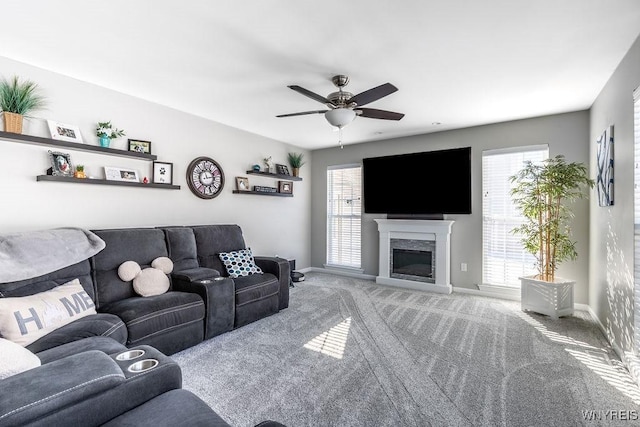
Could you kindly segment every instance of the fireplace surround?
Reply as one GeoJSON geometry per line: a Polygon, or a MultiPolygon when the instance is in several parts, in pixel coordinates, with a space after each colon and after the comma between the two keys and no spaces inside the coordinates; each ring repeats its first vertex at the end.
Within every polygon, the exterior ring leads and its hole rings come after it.
{"type": "Polygon", "coordinates": [[[430,291],[448,294],[452,292],[452,286],[450,282],[450,235],[454,221],[440,220],[412,220],[390,219],[375,219],[378,225],[380,239],[379,250],[379,274],[376,278],[376,283],[413,289],[430,291]]]}

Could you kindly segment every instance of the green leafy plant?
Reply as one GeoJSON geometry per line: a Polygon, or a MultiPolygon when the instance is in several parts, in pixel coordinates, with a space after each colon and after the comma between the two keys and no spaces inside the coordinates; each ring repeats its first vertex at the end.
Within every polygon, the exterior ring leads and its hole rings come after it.
{"type": "Polygon", "coordinates": [[[76,171],[81,172],[85,171],[84,170],[84,165],[77,165],[76,167],[76,171]]]}
{"type": "Polygon", "coordinates": [[[589,178],[586,166],[581,163],[567,163],[563,155],[559,155],[554,158],[547,159],[540,164],[527,161],[522,170],[510,177],[510,181],[515,184],[510,193],[514,202],[526,220],[524,224],[513,229],[513,233],[522,234],[522,242],[526,250],[536,256],[539,279],[550,282],[554,282],[557,265],[569,259],[573,260],[577,258],[575,242],[571,240],[570,220],[574,218],[574,214],[568,205],[576,200],[587,197],[587,189],[594,187],[594,180],[589,178]]]}
{"type": "Polygon", "coordinates": [[[304,154],[300,153],[299,153],[292,152],[288,153],[288,160],[292,168],[299,168],[306,163],[303,159],[304,158],[304,154]]]}
{"type": "Polygon", "coordinates": [[[113,139],[126,135],[124,130],[120,130],[112,126],[111,120],[106,122],[97,122],[96,135],[99,137],[107,137],[113,139]]]}
{"type": "Polygon", "coordinates": [[[28,80],[21,82],[16,75],[10,79],[3,78],[0,82],[0,110],[10,113],[25,115],[31,111],[43,108],[45,104],[45,98],[39,92],[38,84],[28,80]]]}

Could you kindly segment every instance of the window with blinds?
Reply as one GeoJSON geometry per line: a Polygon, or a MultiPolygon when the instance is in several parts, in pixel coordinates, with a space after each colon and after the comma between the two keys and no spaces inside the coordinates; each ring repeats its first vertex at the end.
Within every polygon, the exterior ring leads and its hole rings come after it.
{"type": "Polygon", "coordinates": [[[358,269],[361,267],[361,217],[362,213],[361,206],[361,165],[345,165],[332,167],[327,170],[327,267],[342,267],[358,269]]]}
{"type": "Polygon", "coordinates": [[[514,148],[483,151],[482,159],[483,223],[483,284],[488,285],[520,287],[519,276],[535,274],[535,257],[526,251],[521,242],[521,237],[510,231],[523,223],[523,218],[512,201],[510,193],[512,186],[509,178],[521,170],[526,161],[541,162],[548,157],[548,145],[540,145],[514,148]]]}

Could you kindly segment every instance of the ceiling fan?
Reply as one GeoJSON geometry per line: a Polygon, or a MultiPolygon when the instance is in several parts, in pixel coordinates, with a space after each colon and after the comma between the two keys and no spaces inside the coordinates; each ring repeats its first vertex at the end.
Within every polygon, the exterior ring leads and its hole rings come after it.
{"type": "Polygon", "coordinates": [[[356,116],[375,119],[394,120],[398,121],[404,117],[404,114],[390,111],[361,107],[396,92],[398,89],[390,83],[386,83],[355,95],[342,89],[349,83],[349,77],[344,75],[335,75],[331,80],[339,90],[324,97],[294,84],[287,87],[301,94],[326,105],[330,109],[309,111],[278,115],[275,117],[288,117],[313,114],[324,114],[326,119],[331,125],[341,129],[355,119],[356,116]]]}

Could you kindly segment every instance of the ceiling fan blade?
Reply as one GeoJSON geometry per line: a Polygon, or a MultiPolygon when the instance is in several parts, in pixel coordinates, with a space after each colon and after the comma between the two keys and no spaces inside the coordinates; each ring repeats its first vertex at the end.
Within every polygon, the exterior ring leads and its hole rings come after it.
{"type": "Polygon", "coordinates": [[[315,111],[310,111],[294,113],[278,115],[275,117],[287,117],[304,115],[317,114],[322,114],[327,112],[329,110],[317,110],[315,111]]]}
{"type": "Polygon", "coordinates": [[[330,101],[326,98],[320,95],[310,91],[306,89],[296,85],[290,85],[288,87],[297,92],[303,95],[315,100],[324,104],[330,104],[330,101]]]}
{"type": "Polygon", "coordinates": [[[355,111],[362,117],[378,119],[393,120],[401,120],[404,116],[404,114],[390,111],[376,109],[366,108],[357,108],[355,111]]]}
{"type": "Polygon", "coordinates": [[[389,83],[384,84],[379,86],[360,93],[350,98],[349,102],[355,102],[358,106],[362,106],[377,100],[388,95],[392,94],[398,90],[395,86],[389,83]]]}

